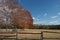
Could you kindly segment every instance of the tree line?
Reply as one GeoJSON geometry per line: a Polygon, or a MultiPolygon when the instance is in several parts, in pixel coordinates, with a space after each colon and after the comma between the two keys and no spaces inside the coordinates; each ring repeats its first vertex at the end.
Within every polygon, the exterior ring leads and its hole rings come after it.
{"type": "Polygon", "coordinates": [[[60,25],[33,25],[35,26],[31,27],[33,29],[60,29],[60,25]]]}

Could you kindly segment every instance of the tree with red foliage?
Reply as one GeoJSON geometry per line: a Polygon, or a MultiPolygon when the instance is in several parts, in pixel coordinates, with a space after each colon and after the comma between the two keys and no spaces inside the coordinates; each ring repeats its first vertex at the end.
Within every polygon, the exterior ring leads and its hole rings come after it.
{"type": "Polygon", "coordinates": [[[2,9],[0,9],[0,11],[2,11],[2,13],[0,13],[1,14],[5,16],[1,16],[1,18],[0,18],[1,20],[4,20],[4,21],[2,21],[3,22],[2,24],[4,24],[5,23],[5,26],[7,24],[8,25],[9,24],[9,25],[18,25],[19,27],[28,28],[33,26],[33,20],[32,17],[30,13],[28,10],[25,10],[24,8],[18,5],[18,1],[17,0],[1,0],[1,2],[0,3],[2,4],[0,6],[2,9]],[[5,17],[4,19],[3,17],[5,17]],[[4,22],[4,21],[6,21],[4,22]],[[1,19],[2,18],[2,19],[1,19]],[[5,22],[6,22],[6,23],[5,22]]]}

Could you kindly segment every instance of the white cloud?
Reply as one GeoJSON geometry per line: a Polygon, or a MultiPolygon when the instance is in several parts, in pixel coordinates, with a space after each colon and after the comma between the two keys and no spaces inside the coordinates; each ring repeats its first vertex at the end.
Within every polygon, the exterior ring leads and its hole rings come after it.
{"type": "Polygon", "coordinates": [[[33,17],[33,20],[35,20],[35,17],[33,17]]]}
{"type": "Polygon", "coordinates": [[[37,18],[33,17],[33,24],[37,24],[35,23],[36,19],[37,18]]]}
{"type": "Polygon", "coordinates": [[[40,17],[35,18],[34,16],[33,19],[35,21],[39,21],[40,19],[40,17]]]}
{"type": "Polygon", "coordinates": [[[46,21],[36,21],[34,22],[32,23],[34,24],[46,24],[46,21]]]}
{"type": "Polygon", "coordinates": [[[50,18],[57,18],[59,16],[53,16],[50,18]]]}
{"type": "Polygon", "coordinates": [[[47,16],[47,13],[45,13],[44,16],[47,16]]]}
{"type": "Polygon", "coordinates": [[[60,13],[57,14],[60,15],[60,13]]]}
{"type": "Polygon", "coordinates": [[[55,24],[59,22],[57,21],[53,21],[49,22],[51,24],[55,24]]]}
{"type": "Polygon", "coordinates": [[[60,13],[59,11],[58,15],[50,17],[54,19],[55,18],[59,17],[60,13]]]}

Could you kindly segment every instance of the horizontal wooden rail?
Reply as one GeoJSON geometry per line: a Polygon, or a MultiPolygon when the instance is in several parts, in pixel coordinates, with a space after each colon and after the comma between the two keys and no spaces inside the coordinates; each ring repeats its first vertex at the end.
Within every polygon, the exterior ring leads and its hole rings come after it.
{"type": "Polygon", "coordinates": [[[40,33],[30,33],[18,32],[18,34],[42,34],[40,33]]]}
{"type": "Polygon", "coordinates": [[[44,31],[42,32],[49,33],[55,33],[60,34],[60,32],[56,32],[48,31],[44,31]]]}

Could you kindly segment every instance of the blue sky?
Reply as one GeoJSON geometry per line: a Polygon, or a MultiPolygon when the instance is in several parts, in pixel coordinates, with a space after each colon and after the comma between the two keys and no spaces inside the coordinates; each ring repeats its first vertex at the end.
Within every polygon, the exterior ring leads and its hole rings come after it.
{"type": "Polygon", "coordinates": [[[30,11],[31,14],[34,20],[34,24],[60,24],[60,0],[19,0],[19,5],[20,5],[26,9],[26,10],[30,11]]]}

